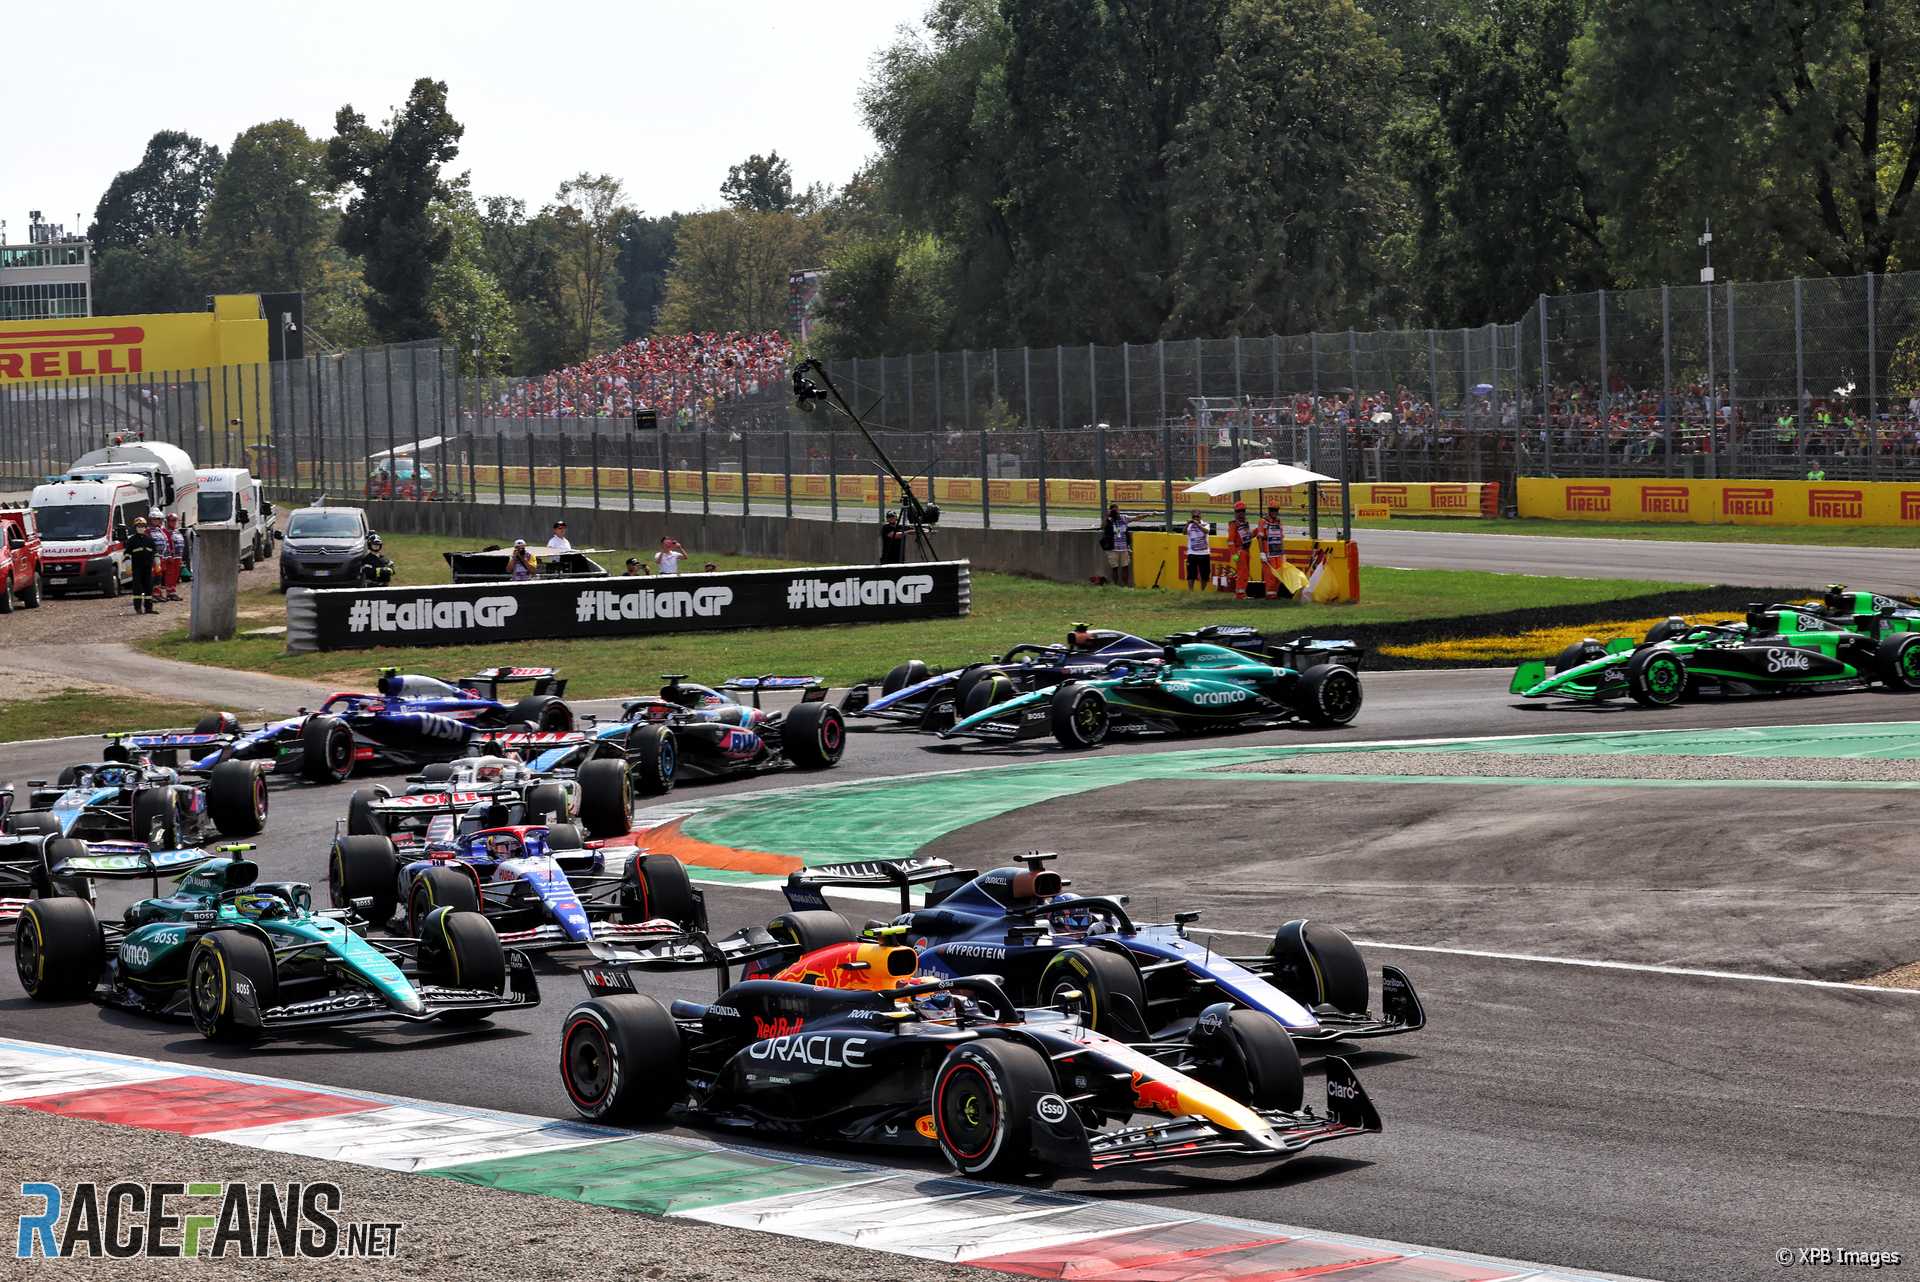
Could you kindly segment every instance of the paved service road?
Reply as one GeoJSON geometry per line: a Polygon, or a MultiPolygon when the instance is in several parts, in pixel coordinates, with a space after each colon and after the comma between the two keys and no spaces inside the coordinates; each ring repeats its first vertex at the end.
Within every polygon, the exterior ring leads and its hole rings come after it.
{"type": "MultiPolygon", "coordinates": [[[[1369,960],[1405,965],[1428,1004],[1430,1028],[1361,1053],[1355,1061],[1385,1117],[1386,1132],[1250,1181],[1211,1177],[1125,1185],[1175,1205],[1565,1265],[1669,1278],[1748,1278],[1774,1273],[1772,1251],[1801,1244],[1920,1251],[1920,1214],[1912,1197],[1920,1162],[1908,1139],[1920,1131],[1920,996],[1375,948],[1369,960]]],[[[1235,881],[1264,851],[1276,882],[1300,875],[1295,857],[1319,851],[1323,831],[1351,847],[1351,833],[1418,818],[1402,807],[1352,805],[1344,817],[1333,793],[1309,811],[1278,800],[1309,785],[1249,779],[1137,802],[1083,793],[1077,813],[1053,803],[975,834],[944,837],[938,849],[991,860],[1010,842],[1062,849],[1082,889],[1132,890],[1156,912],[1179,896],[1204,900],[1210,930],[1271,931],[1278,906],[1272,894],[1236,894],[1235,881]],[[1108,814],[1143,822],[1150,807],[1160,820],[1125,836],[1096,822],[1108,814]],[[1215,831],[1207,816],[1244,797],[1269,820],[1240,811],[1215,831]]],[[[557,1075],[558,1027],[582,989],[568,972],[542,965],[544,1005],[477,1034],[352,1028],[240,1051],[209,1046],[185,1025],[166,1025],[85,1005],[37,1007],[0,979],[0,1027],[25,1038],[555,1116],[570,1115],[557,1075]]],[[[1920,699],[1874,694],[1687,705],[1676,709],[1515,707],[1500,671],[1369,674],[1362,723],[1338,733],[1277,732],[1205,741],[1210,746],[1787,723],[1920,720],[1920,699]]],[[[275,788],[271,821],[256,854],[267,877],[323,881],[326,847],[346,789],[275,788]]],[[[984,752],[929,751],[919,735],[860,733],[834,778],[851,779],[1057,757],[1043,745],[984,752]]],[[[1747,821],[1738,794],[1702,789],[1692,814],[1662,793],[1675,861],[1705,859],[1724,830],[1747,821]]],[[[1492,822],[1405,866],[1442,879],[1449,849],[1463,879],[1542,840],[1539,829],[1492,822]]],[[[1497,950],[1576,957],[1555,930],[1556,906],[1519,897],[1497,950]]],[[[91,753],[97,740],[0,747],[0,780],[39,777],[91,753]]],[[[779,907],[776,894],[736,885],[707,888],[715,928],[762,922],[779,907]]],[[[1379,892],[1405,905],[1390,943],[1420,944],[1446,924],[1417,883],[1379,892]]],[[[675,793],[675,803],[820,779],[788,774],[675,793]]],[[[1771,917],[1743,922],[1740,929],[1794,940],[1807,924],[1771,917]]],[[[710,995],[704,975],[649,983],[658,995],[710,995]]],[[[1831,868],[1807,870],[1833,888],[1853,875],[1850,852],[1836,848],[1831,868]]],[[[117,885],[102,895],[113,914],[144,889],[117,885]]],[[[1605,881],[1604,841],[1592,840],[1594,881],[1605,881]]],[[[1473,822],[1472,801],[1455,801],[1460,824],[1473,822]]],[[[1833,805],[1831,794],[1809,790],[1809,804],[1833,805]]],[[[877,815],[876,822],[912,824],[911,815],[877,815]]],[[[1156,751],[1163,745],[1131,744],[1110,752],[1156,751]]],[[[1639,794],[1621,789],[1617,805],[1633,807],[1639,794]]]]}

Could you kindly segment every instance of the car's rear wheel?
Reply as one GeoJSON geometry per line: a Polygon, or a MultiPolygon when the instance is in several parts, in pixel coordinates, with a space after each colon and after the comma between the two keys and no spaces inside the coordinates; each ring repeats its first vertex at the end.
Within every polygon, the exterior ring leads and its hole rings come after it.
{"type": "Polygon", "coordinates": [[[525,822],[531,824],[546,824],[563,823],[572,818],[567,791],[557,784],[547,783],[537,785],[527,791],[525,798],[525,822]]]}
{"type": "Polygon", "coordinates": [[[301,774],[307,780],[318,783],[334,784],[344,781],[352,772],[355,756],[355,745],[353,733],[346,723],[332,716],[316,715],[308,718],[300,732],[302,749],[301,774]]]}
{"type": "Polygon", "coordinates": [[[1350,724],[1359,713],[1364,699],[1359,674],[1345,665],[1328,663],[1312,666],[1300,677],[1297,693],[1296,711],[1311,724],[1324,727],[1336,727],[1350,724]]]}
{"type": "Polygon", "coordinates": [[[278,1005],[277,974],[271,949],[258,936],[239,930],[222,930],[205,935],[195,944],[187,965],[188,1005],[194,1024],[205,1039],[220,1041],[250,1041],[262,1030],[239,1019],[240,981],[244,979],[251,988],[255,1008],[262,1013],[278,1005]]]}
{"type": "Polygon", "coordinates": [[[1639,651],[1627,665],[1626,680],[1629,694],[1635,702],[1648,707],[1666,707],[1675,705],[1684,697],[1688,684],[1688,674],[1680,658],[1670,650],[1657,648],[1639,651]]]}
{"type": "Polygon", "coordinates": [[[1274,985],[1310,1011],[1326,1005],[1345,1013],[1360,1013],[1368,1008],[1368,978],[1366,966],[1356,946],[1344,932],[1335,927],[1298,918],[1279,926],[1270,949],[1274,985]]]}
{"type": "Polygon", "coordinates": [[[840,710],[822,701],[800,704],[787,714],[782,725],[782,743],[786,757],[802,769],[826,769],[836,765],[844,752],[846,739],[845,725],[840,710]]]}
{"type": "Polygon", "coordinates": [[[1067,993],[1078,991],[1077,1005],[1088,1028],[1124,1040],[1138,1040],[1148,1035],[1145,1012],[1147,1008],[1142,974],[1129,958],[1106,948],[1072,946],[1055,953],[1041,971],[1037,985],[1037,999],[1042,1006],[1061,1007],[1068,1003],[1067,993]]]}
{"type": "Polygon", "coordinates": [[[351,907],[355,900],[371,900],[365,916],[371,925],[382,926],[391,920],[397,906],[395,847],[386,835],[343,836],[335,840],[329,859],[328,886],[333,907],[341,908],[351,907]]]}
{"type": "Polygon", "coordinates": [[[530,724],[539,733],[562,733],[571,731],[576,723],[571,709],[562,699],[553,695],[529,695],[519,700],[507,715],[510,721],[530,724]]]}
{"type": "Polygon", "coordinates": [[[481,907],[479,890],[474,878],[462,868],[443,866],[431,866],[416,873],[409,886],[407,920],[409,933],[419,937],[434,909],[445,908],[478,913],[481,907]]]}
{"type": "Polygon", "coordinates": [[[238,732],[240,727],[238,717],[230,712],[220,711],[206,714],[199,719],[194,728],[194,734],[225,734],[238,732]]]}
{"type": "Polygon", "coordinates": [[[935,1075],[931,1104],[936,1140],[949,1163],[962,1175],[993,1179],[1014,1179],[1028,1174],[1034,1163],[1033,1124],[1043,1099],[1056,1096],[1053,1075],[1046,1059],[1037,1051],[1023,1044],[994,1040],[980,1040],[959,1045],[948,1054],[935,1075]]]}
{"type": "Polygon", "coordinates": [[[1081,685],[1066,685],[1055,691],[1050,704],[1050,721],[1053,735],[1061,745],[1070,749],[1088,749],[1100,746],[1106,739],[1111,728],[1111,712],[1105,696],[1097,688],[1081,685]]]}
{"type": "Polygon", "coordinates": [[[667,1011],[651,996],[627,993],[596,997],[573,1007],[567,1016],[562,1039],[560,1075],[577,1113],[594,1121],[619,1124],[656,1120],[686,1098],[684,1050],[679,1029],[667,1011]]]}
{"type": "Polygon", "coordinates": [[[170,788],[164,785],[143,790],[135,794],[132,809],[132,839],[146,844],[154,850],[170,850],[178,848],[178,806],[170,788]]]}
{"type": "Polygon", "coordinates": [[[1019,692],[1010,677],[1001,672],[995,671],[972,683],[968,689],[964,699],[958,706],[958,717],[962,719],[973,716],[991,707],[1015,698],[1019,692]]]}
{"type": "Polygon", "coordinates": [[[925,680],[930,675],[926,664],[918,659],[913,659],[897,665],[888,672],[882,683],[882,696],[894,694],[902,689],[925,680]]]}
{"type": "Polygon", "coordinates": [[[545,847],[550,852],[580,851],[586,849],[585,835],[577,824],[569,823],[556,823],[548,826],[545,838],[545,847]]]}
{"type": "Polygon", "coordinates": [[[580,793],[580,819],[589,834],[598,840],[625,836],[632,828],[633,788],[628,767],[625,762],[612,758],[602,758],[582,764],[577,776],[580,793]]]}
{"type": "Polygon", "coordinates": [[[385,819],[374,807],[374,803],[382,798],[379,789],[356,789],[349,798],[347,810],[347,835],[352,836],[388,836],[385,819]]]}
{"type": "Polygon", "coordinates": [[[90,994],[105,964],[104,934],[90,905],[80,898],[40,898],[22,908],[15,932],[16,971],[27,996],[38,1001],[73,1000],[90,994]]]}
{"type": "Polygon", "coordinates": [[[1304,1097],[1303,1070],[1298,1052],[1283,1026],[1269,1014],[1257,1010],[1209,1008],[1203,1011],[1188,1039],[1198,1062],[1189,1074],[1256,1108],[1293,1112],[1300,1110],[1304,1097]]]}
{"type": "Polygon", "coordinates": [[[647,796],[663,795],[673,789],[678,769],[678,741],[672,730],[663,725],[644,724],[633,727],[625,737],[624,749],[632,768],[632,776],[636,794],[647,796]]]}
{"type": "Polygon", "coordinates": [[[425,783],[445,783],[451,780],[453,775],[453,767],[451,763],[438,762],[426,764],[420,772],[420,780],[425,783]]]}
{"type": "MultiPolygon", "coordinates": [[[[428,914],[422,929],[419,956],[421,976],[427,983],[445,987],[505,994],[508,990],[506,953],[493,926],[481,913],[442,907],[428,914]]],[[[467,1010],[449,1012],[440,1018],[450,1024],[476,1023],[491,1018],[491,1010],[467,1010]]]]}
{"type": "Polygon", "coordinates": [[[815,909],[791,912],[774,917],[766,929],[774,939],[791,947],[801,956],[819,949],[850,942],[858,937],[854,929],[839,912],[815,909]]]}
{"type": "Polygon", "coordinates": [[[622,873],[619,916],[622,922],[631,924],[663,918],[689,930],[700,926],[702,914],[699,898],[683,865],[671,855],[636,854],[622,873]]]}
{"type": "Polygon", "coordinates": [[[269,807],[268,782],[264,771],[245,761],[226,761],[215,766],[209,778],[207,790],[208,814],[221,834],[227,837],[246,837],[256,835],[264,829],[269,807]]]}
{"type": "Polygon", "coordinates": [[[60,831],[59,821],[48,811],[20,811],[7,815],[6,830],[14,836],[57,835],[60,831]]]}
{"type": "Polygon", "coordinates": [[[1899,633],[1882,637],[1876,648],[1875,658],[1881,683],[1888,689],[1906,691],[1920,689],[1920,633],[1899,633]]]}
{"type": "Polygon", "coordinates": [[[996,676],[1007,677],[1005,670],[993,664],[984,664],[976,667],[963,670],[953,683],[954,706],[957,718],[965,716],[968,698],[976,684],[992,680],[996,676]]]}

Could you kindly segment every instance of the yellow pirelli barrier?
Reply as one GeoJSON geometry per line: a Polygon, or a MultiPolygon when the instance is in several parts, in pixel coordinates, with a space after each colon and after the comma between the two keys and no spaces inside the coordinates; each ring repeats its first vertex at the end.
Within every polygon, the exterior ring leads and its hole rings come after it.
{"type": "MultiPolygon", "coordinates": [[[[1285,539],[1286,560],[1304,573],[1312,573],[1317,550],[1323,561],[1312,599],[1319,603],[1352,603],[1360,600],[1360,563],[1357,545],[1342,540],[1285,539]]],[[[1185,577],[1186,541],[1183,533],[1140,532],[1133,534],[1133,586],[1144,589],[1189,590],[1185,577]]],[[[1210,537],[1209,580],[1205,590],[1232,591],[1232,565],[1224,535],[1210,537]]],[[[1249,582],[1261,581],[1261,558],[1257,552],[1249,552],[1249,582]]]]}
{"type": "Polygon", "coordinates": [[[1751,480],[1696,480],[1521,477],[1516,484],[1520,517],[1603,522],[1656,522],[1774,526],[1920,526],[1920,483],[1751,480]]]}

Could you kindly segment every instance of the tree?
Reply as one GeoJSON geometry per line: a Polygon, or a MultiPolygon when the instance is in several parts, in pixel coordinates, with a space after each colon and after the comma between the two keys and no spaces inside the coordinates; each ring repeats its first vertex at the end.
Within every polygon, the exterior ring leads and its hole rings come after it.
{"type": "Polygon", "coordinates": [[[371,295],[368,309],[376,331],[384,341],[408,341],[433,336],[434,326],[429,301],[435,267],[452,251],[452,231],[432,217],[432,202],[446,197],[448,188],[441,178],[441,166],[455,158],[464,129],[447,111],[447,83],[424,78],[415,81],[405,106],[377,129],[349,105],[341,107],[327,151],[329,173],[336,185],[353,187],[339,231],[340,245],[364,258],[371,295]]]}
{"type": "Polygon", "coordinates": [[[284,119],[253,126],[237,136],[214,185],[203,238],[209,278],[216,289],[238,292],[305,290],[318,279],[318,266],[339,219],[326,197],[333,187],[326,165],[326,149],[297,124],[284,119]]]}
{"type": "Polygon", "coordinates": [[[1372,281],[1375,234],[1389,223],[1395,195],[1376,160],[1398,72],[1398,57],[1352,0],[1233,0],[1222,27],[1221,53],[1170,154],[1179,253],[1168,334],[1261,334],[1293,332],[1365,318],[1356,308],[1372,281]]]}
{"type": "Polygon", "coordinates": [[[676,212],[664,216],[651,218],[635,213],[629,216],[620,229],[618,251],[619,295],[624,314],[624,338],[631,340],[651,331],[663,300],[677,233],[684,216],[676,212]]]}
{"type": "Polygon", "coordinates": [[[952,253],[929,234],[903,238],[854,240],[831,253],[827,261],[828,272],[818,306],[819,336],[814,345],[823,356],[840,357],[935,350],[947,343],[952,320],[951,284],[953,272],[952,253]]]}
{"type": "Polygon", "coordinates": [[[434,217],[450,234],[449,255],[435,268],[427,305],[439,332],[456,348],[461,372],[470,375],[499,372],[510,356],[514,340],[515,316],[513,305],[486,265],[480,214],[470,195],[462,187],[432,207],[434,217]]]}
{"type": "Polygon", "coordinates": [[[719,190],[723,198],[733,209],[754,212],[784,212],[795,205],[789,161],[780,157],[776,149],[764,157],[756,153],[737,165],[730,166],[727,178],[719,190]]]}
{"type": "Polygon", "coordinates": [[[730,210],[690,215],[681,222],[656,332],[728,331],[761,332],[782,328],[787,318],[789,272],[816,264],[821,242],[815,225],[788,213],[749,213],[730,210]]]}
{"type": "Polygon", "coordinates": [[[509,366],[510,373],[536,373],[567,364],[570,340],[561,297],[560,236],[555,220],[545,213],[529,218],[523,201],[494,195],[482,201],[479,216],[481,257],[489,273],[499,283],[514,312],[514,330],[509,366]]]}
{"type": "Polygon", "coordinates": [[[1914,200],[1920,157],[1920,6],[1877,0],[1596,0],[1587,28],[1575,43],[1568,75],[1568,125],[1586,168],[1595,178],[1609,246],[1626,275],[1645,282],[1690,278],[1698,263],[1697,234],[1708,216],[1716,226],[1715,257],[1724,275],[1753,278],[1814,272],[1836,275],[1882,272],[1920,252],[1920,209],[1914,200]]]}
{"type": "Polygon", "coordinates": [[[196,243],[222,161],[220,149],[181,131],[165,130],[153,134],[138,165],[116,175],[99,202],[88,235],[98,249],[132,249],[154,236],[178,237],[188,245],[196,243]]]}
{"type": "Polygon", "coordinates": [[[108,248],[96,254],[93,267],[93,305],[96,315],[139,314],[205,310],[208,291],[199,258],[183,236],[163,234],[152,236],[137,246],[108,248]]]}
{"type": "Polygon", "coordinates": [[[583,172],[559,186],[555,204],[547,212],[559,231],[559,300],[568,331],[573,360],[585,359],[598,347],[608,346],[621,330],[613,305],[616,300],[618,243],[621,230],[631,215],[621,182],[609,175],[593,176],[583,172]]]}

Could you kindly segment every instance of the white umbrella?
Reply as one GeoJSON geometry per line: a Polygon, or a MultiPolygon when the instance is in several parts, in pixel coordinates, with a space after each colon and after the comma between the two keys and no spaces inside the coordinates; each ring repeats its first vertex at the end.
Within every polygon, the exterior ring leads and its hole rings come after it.
{"type": "Polygon", "coordinates": [[[1291,488],[1300,485],[1338,479],[1295,466],[1282,464],[1271,458],[1252,459],[1231,470],[1188,486],[1183,492],[1190,495],[1222,496],[1247,491],[1291,488]]]}

